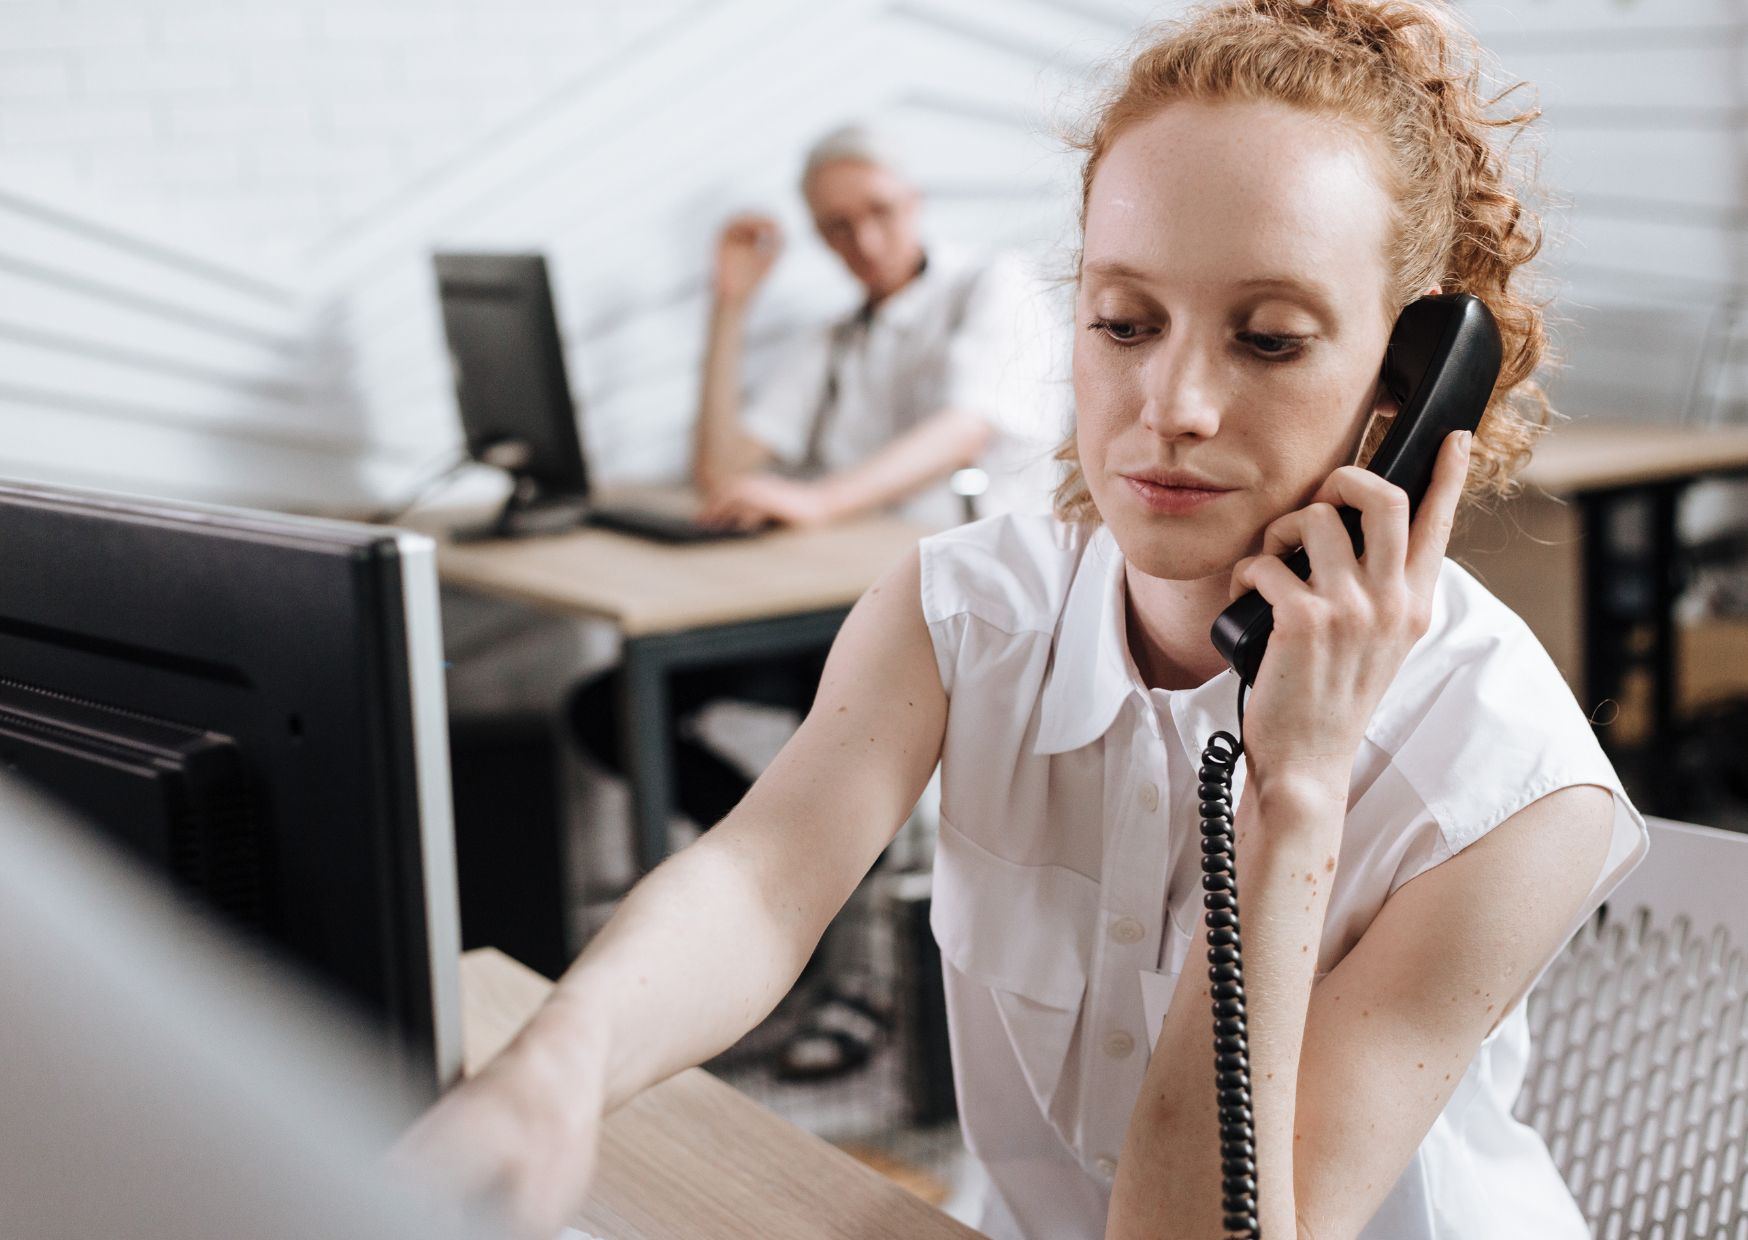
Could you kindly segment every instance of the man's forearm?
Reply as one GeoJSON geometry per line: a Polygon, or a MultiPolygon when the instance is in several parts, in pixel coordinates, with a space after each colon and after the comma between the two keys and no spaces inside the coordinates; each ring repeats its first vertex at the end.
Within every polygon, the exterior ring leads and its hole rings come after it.
{"type": "Polygon", "coordinates": [[[946,408],[896,438],[861,463],[832,475],[826,482],[831,491],[837,514],[845,516],[889,507],[926,486],[976,462],[989,445],[994,433],[981,414],[946,408]]]}
{"type": "MultiPolygon", "coordinates": [[[[1259,1218],[1264,1233],[1286,1238],[1297,1234],[1293,1155],[1297,1081],[1307,1010],[1338,848],[1344,807],[1337,798],[1300,788],[1269,792],[1252,785],[1239,808],[1237,857],[1249,1053],[1259,1186],[1259,1218]]],[[[1198,925],[1130,1123],[1109,1214],[1108,1237],[1190,1238],[1221,1234],[1221,1183],[1206,928],[1198,925]]]]}
{"type": "Polygon", "coordinates": [[[731,477],[759,465],[764,457],[740,424],[741,365],[744,347],[746,305],[720,299],[713,299],[701,385],[699,409],[694,434],[693,483],[700,491],[707,491],[731,477]]]}

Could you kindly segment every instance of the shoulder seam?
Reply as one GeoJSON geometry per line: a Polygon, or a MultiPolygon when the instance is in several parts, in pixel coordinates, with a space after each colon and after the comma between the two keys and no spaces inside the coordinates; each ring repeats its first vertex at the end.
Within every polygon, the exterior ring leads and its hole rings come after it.
{"type": "Polygon", "coordinates": [[[925,618],[926,624],[931,625],[962,617],[977,621],[1009,637],[1030,636],[1053,636],[1054,628],[1033,627],[1020,625],[1006,625],[979,613],[968,607],[960,607],[932,619],[925,618]]]}

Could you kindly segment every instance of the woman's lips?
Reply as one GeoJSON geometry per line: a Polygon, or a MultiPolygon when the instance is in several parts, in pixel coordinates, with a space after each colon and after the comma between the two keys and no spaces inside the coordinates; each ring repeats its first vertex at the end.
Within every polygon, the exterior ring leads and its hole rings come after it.
{"type": "Polygon", "coordinates": [[[1226,494],[1230,494],[1232,490],[1190,486],[1166,485],[1131,476],[1123,475],[1123,481],[1146,508],[1155,512],[1172,515],[1180,515],[1196,511],[1226,494]]]}

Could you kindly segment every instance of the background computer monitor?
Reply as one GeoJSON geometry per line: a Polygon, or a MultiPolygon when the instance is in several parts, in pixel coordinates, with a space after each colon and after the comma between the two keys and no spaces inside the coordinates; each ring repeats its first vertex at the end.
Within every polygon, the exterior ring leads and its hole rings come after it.
{"type": "Polygon", "coordinates": [[[459,413],[470,457],[509,470],[519,488],[519,506],[581,500],[587,496],[588,480],[545,261],[541,255],[439,253],[434,258],[442,317],[450,356],[459,413]]]}
{"type": "Polygon", "coordinates": [[[275,948],[361,1012],[377,1033],[386,1067],[430,1097],[459,1071],[458,926],[434,546],[422,536],[358,525],[0,483],[0,682],[0,761],[118,841],[196,901],[275,948]]]}

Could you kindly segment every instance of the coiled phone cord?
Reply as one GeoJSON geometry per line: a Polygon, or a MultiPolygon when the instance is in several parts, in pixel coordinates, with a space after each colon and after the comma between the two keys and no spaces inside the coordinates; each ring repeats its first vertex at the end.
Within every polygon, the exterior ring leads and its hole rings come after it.
{"type": "Polygon", "coordinates": [[[1242,722],[1248,687],[1240,680],[1238,699],[1239,737],[1222,730],[1213,734],[1203,751],[1199,776],[1204,901],[1213,1014],[1224,1233],[1239,1240],[1261,1240],[1258,1217],[1256,1144],[1248,1048],[1246,996],[1243,981],[1231,782],[1242,752],[1242,722]]]}

